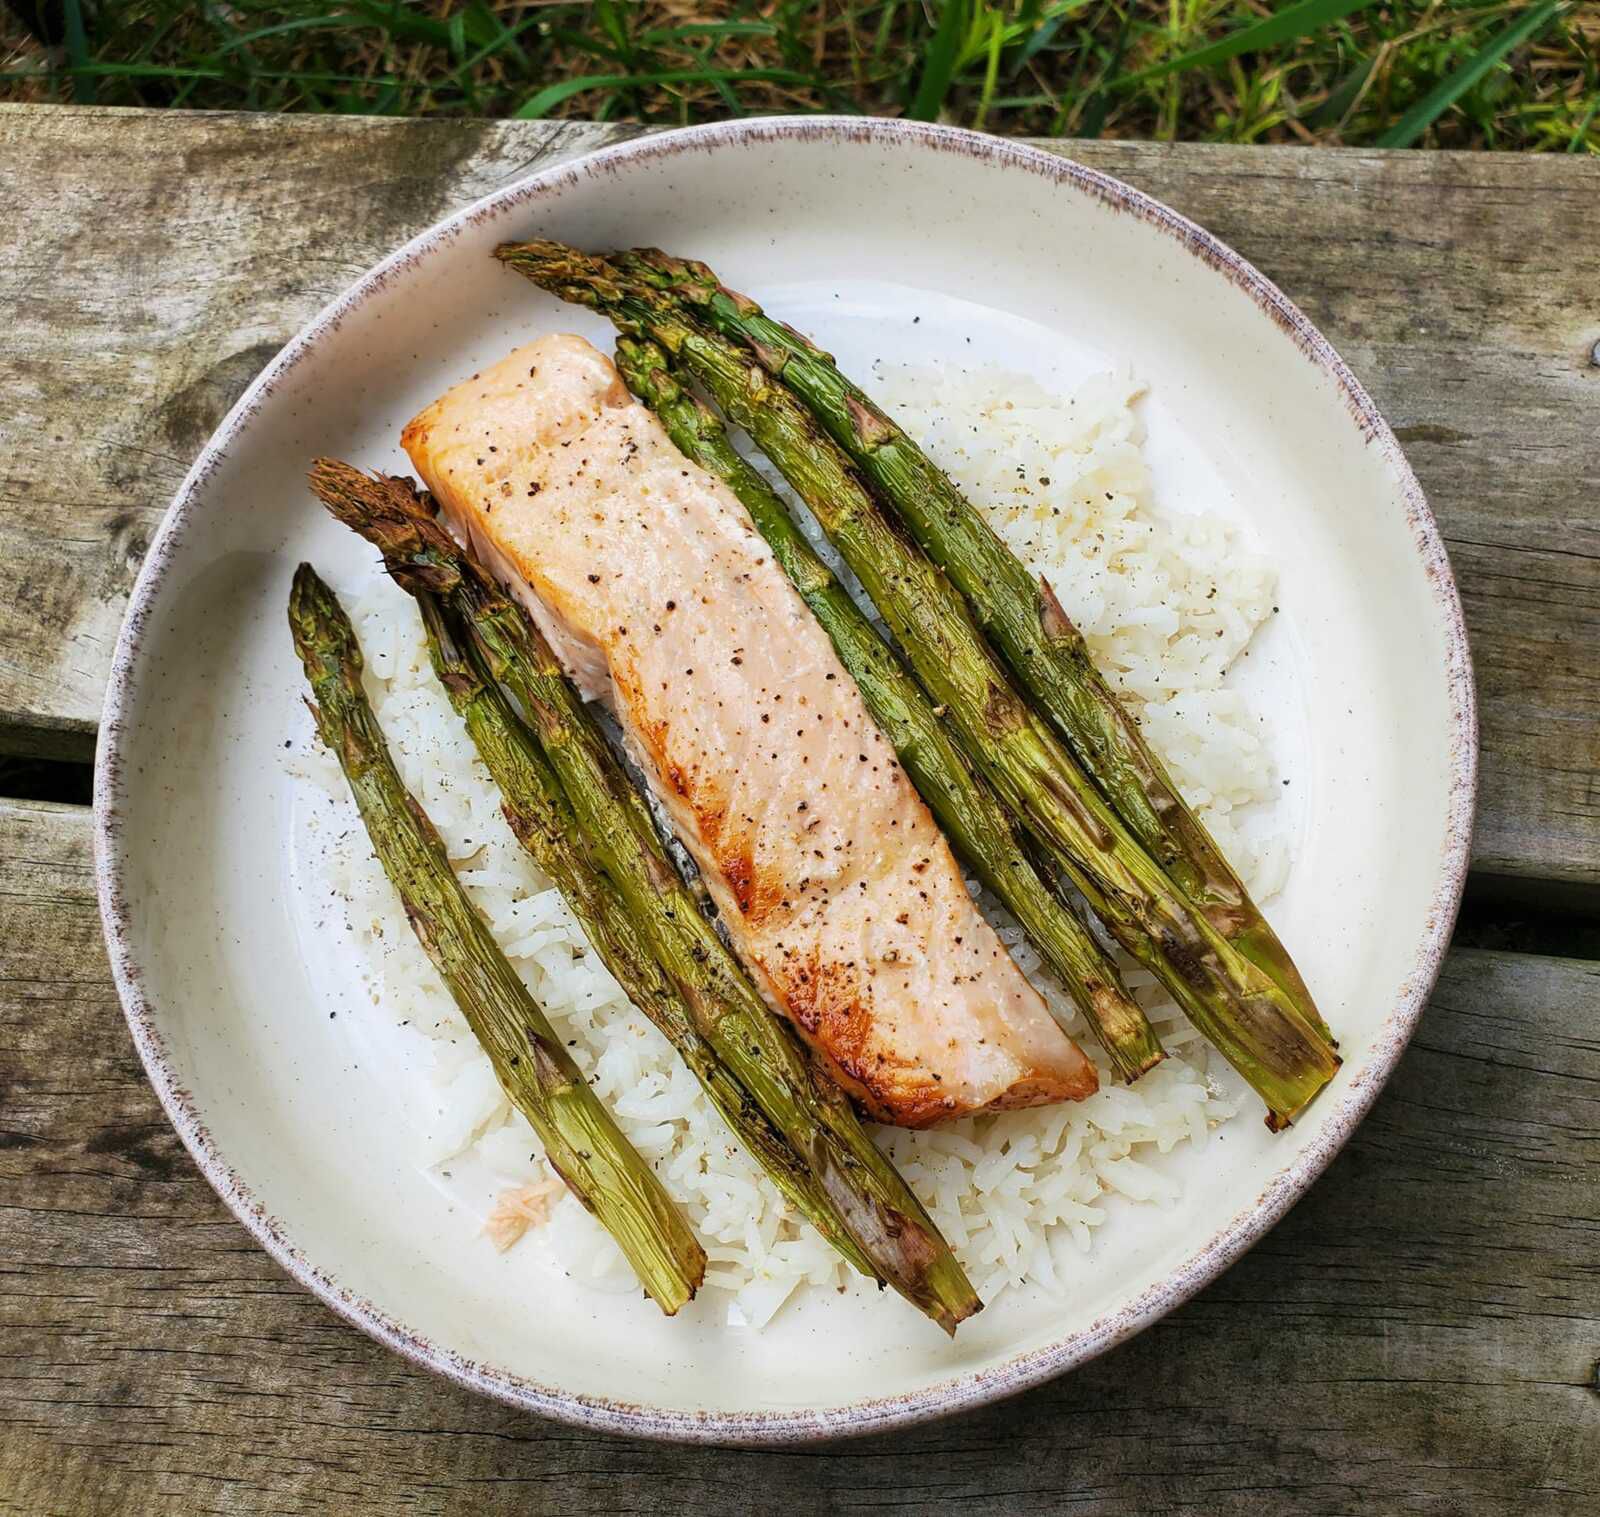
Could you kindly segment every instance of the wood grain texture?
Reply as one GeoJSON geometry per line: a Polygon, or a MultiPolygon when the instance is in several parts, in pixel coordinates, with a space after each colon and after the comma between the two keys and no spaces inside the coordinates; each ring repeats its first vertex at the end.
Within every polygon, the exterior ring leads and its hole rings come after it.
{"type": "MultiPolygon", "coordinates": [[[[0,392],[6,395],[0,529],[0,748],[87,757],[126,591],[166,502],[209,433],[260,366],[322,305],[382,255],[450,210],[521,175],[629,133],[629,127],[232,116],[0,106],[0,192],[11,211],[16,253],[0,263],[0,392]]],[[[1398,429],[1441,520],[1464,593],[1481,691],[1485,765],[1475,865],[1486,873],[1600,885],[1600,421],[1600,163],[1566,158],[1087,143],[1067,144],[1072,155],[1149,191],[1208,226],[1274,277],[1340,347],[1398,429]]]]}
{"type": "Polygon", "coordinates": [[[106,975],[93,901],[86,811],[0,801],[0,1514],[217,1512],[731,1514],[949,1508],[975,1513],[1238,1514],[1593,1512],[1600,1501],[1600,1167],[1600,1045],[1594,1022],[1600,965],[1476,952],[1456,953],[1402,1069],[1348,1150],[1289,1218],[1217,1284],[1137,1340],[1076,1374],[1003,1405],[905,1434],[778,1453],[672,1448],[576,1432],[472,1397],[376,1347],[284,1276],[227,1213],[189,1161],[143,1078],[106,975]]]}
{"type": "Polygon", "coordinates": [[[9,208],[11,255],[0,261],[0,393],[4,393],[0,535],[0,739],[13,749],[79,758],[89,756],[124,600],[161,514],[202,445],[249,381],[312,314],[396,244],[500,183],[620,135],[581,124],[513,135],[485,126],[395,122],[393,131],[292,117],[215,117],[0,106],[0,200],[9,208]]]}

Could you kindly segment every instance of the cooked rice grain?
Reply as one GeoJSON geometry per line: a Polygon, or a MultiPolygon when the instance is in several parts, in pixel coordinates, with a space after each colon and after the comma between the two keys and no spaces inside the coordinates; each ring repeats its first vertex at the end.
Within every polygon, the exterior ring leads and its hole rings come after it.
{"type": "MultiPolygon", "coordinates": [[[[1122,372],[1099,376],[1065,399],[996,369],[918,368],[880,370],[882,398],[1055,591],[1212,830],[1263,897],[1282,881],[1282,844],[1238,832],[1236,813],[1272,803],[1272,768],[1256,713],[1224,682],[1227,671],[1271,609],[1273,574],[1228,525],[1203,517],[1168,518],[1155,512],[1132,405],[1139,388],[1122,372]]],[[[665,1040],[631,1004],[593,953],[560,896],[513,840],[486,772],[429,670],[419,620],[410,600],[377,575],[351,608],[368,660],[369,686],[402,774],[437,825],[458,870],[501,943],[632,1142],[651,1159],[708,1250],[708,1283],[729,1292],[728,1321],[760,1328],[800,1286],[843,1285],[848,1271],[739,1149],[665,1040]]],[[[1239,1108],[1242,1086],[1142,972],[1128,976],[1173,1056],[1130,1089],[1109,1080],[1085,1102],[962,1120],[926,1133],[881,1129],[878,1137],[932,1212],[987,1301],[1025,1281],[1058,1293],[1094,1266],[1090,1250],[1110,1195],[1157,1207],[1175,1200],[1176,1183],[1147,1159],[1196,1143],[1239,1108]]],[[[469,1149],[509,1187],[537,1185],[543,1170],[536,1137],[499,1091],[489,1064],[412,938],[400,907],[365,841],[335,765],[320,753],[307,769],[334,797],[319,818],[323,866],[346,905],[374,1009],[414,1041],[417,1162],[439,1168],[469,1149]]],[[[633,1279],[615,1246],[568,1196],[540,1231],[572,1278],[599,1289],[630,1289],[633,1279]]],[[[985,902],[1008,944],[1067,1026],[1093,1052],[1080,1017],[1003,911],[985,902]]]]}

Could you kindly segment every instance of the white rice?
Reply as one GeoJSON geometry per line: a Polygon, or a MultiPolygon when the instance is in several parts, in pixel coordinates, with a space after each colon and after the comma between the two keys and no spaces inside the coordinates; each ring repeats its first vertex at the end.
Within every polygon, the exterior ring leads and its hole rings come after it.
{"type": "MultiPolygon", "coordinates": [[[[1050,395],[1031,379],[995,369],[881,368],[880,397],[1054,589],[1205,821],[1262,900],[1280,887],[1287,865],[1281,841],[1235,828],[1239,811],[1272,803],[1273,773],[1257,716],[1223,676],[1272,611],[1273,573],[1222,521],[1157,512],[1131,406],[1140,389],[1125,372],[1097,376],[1067,398],[1050,395]]],[[[709,1252],[708,1284],[729,1291],[728,1321],[761,1327],[802,1284],[843,1285],[848,1271],[737,1147],[665,1040],[623,996],[556,892],[514,840],[499,811],[498,795],[431,673],[412,602],[377,574],[350,606],[368,661],[370,691],[403,777],[436,824],[461,875],[504,948],[635,1146],[652,1161],[709,1252]]],[[[1059,1292],[1093,1266],[1088,1249],[1112,1192],[1138,1204],[1170,1205],[1177,1187],[1147,1158],[1196,1143],[1240,1108],[1244,1088],[1140,970],[1127,976],[1173,1056],[1131,1088],[1107,1078],[1087,1102],[964,1120],[921,1134],[883,1128],[879,1136],[962,1259],[985,1301],[1025,1281],[1059,1292]]],[[[545,1173],[534,1133],[502,1097],[491,1068],[419,947],[365,839],[337,768],[319,749],[304,770],[330,793],[319,820],[318,867],[344,902],[374,1015],[402,1026],[427,1074],[415,1101],[416,1161],[437,1169],[469,1153],[513,1188],[537,1183],[545,1173]]],[[[540,1231],[574,1279],[604,1289],[631,1288],[633,1276],[612,1243],[568,1196],[540,1231]]],[[[1074,1009],[1001,910],[984,901],[1014,954],[1088,1052],[1099,1052],[1074,1009]]]]}

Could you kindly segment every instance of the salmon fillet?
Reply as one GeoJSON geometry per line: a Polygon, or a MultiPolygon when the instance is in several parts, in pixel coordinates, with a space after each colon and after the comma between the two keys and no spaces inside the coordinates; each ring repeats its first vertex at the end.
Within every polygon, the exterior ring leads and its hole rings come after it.
{"type": "Polygon", "coordinates": [[[703,873],[737,949],[771,1005],[785,1014],[874,1119],[916,1128],[972,1112],[1082,1098],[1097,1089],[1095,1067],[1060,1029],[973,902],[949,847],[820,629],[731,490],[680,455],[653,414],[633,400],[609,359],[580,337],[555,334],[528,345],[444,395],[406,426],[401,442],[456,530],[525,603],[585,693],[602,697],[618,717],[631,750],[703,873]]]}

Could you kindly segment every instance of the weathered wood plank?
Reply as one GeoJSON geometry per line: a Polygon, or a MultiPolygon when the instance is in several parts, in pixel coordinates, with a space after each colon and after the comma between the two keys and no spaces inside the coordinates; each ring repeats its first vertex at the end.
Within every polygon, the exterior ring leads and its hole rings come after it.
{"type": "Polygon", "coordinates": [[[1010,1403],[927,1429],[861,1442],[773,1453],[679,1449],[585,1435],[477,1400],[378,1349],[286,1279],[227,1214],[188,1161],[143,1079],[107,980],[91,896],[87,813],[76,809],[0,801],[0,1513],[312,1512],[811,1513],[949,1504],[976,1513],[1255,1514],[1398,1513],[1590,1513],[1600,1501],[1600,1299],[1595,1262],[1600,1230],[1600,1049],[1594,1022],[1600,965],[1474,952],[1455,954],[1413,1050],[1351,1148],[1285,1223],[1223,1280],[1149,1333],[1081,1372],[1010,1403]]]}
{"type": "MultiPolygon", "coordinates": [[[[17,254],[0,264],[0,385],[7,397],[0,539],[0,745],[86,756],[126,589],[162,509],[205,437],[246,382],[308,316],[380,255],[448,210],[518,175],[629,130],[540,123],[464,123],[199,116],[0,107],[0,192],[11,209],[17,254]]],[[[1600,492],[1600,165],[1568,158],[1074,143],[1067,150],[1171,202],[1240,248],[1302,303],[1346,354],[1400,430],[1443,524],[1465,595],[1481,686],[1485,756],[1477,867],[1520,877],[1600,884],[1600,492]]]]}
{"type": "Polygon", "coordinates": [[[0,266],[0,308],[8,335],[0,350],[4,445],[0,499],[0,742],[29,752],[88,757],[126,594],[163,510],[205,440],[244,387],[310,315],[392,246],[501,182],[627,133],[577,124],[517,134],[468,123],[448,131],[420,121],[374,135],[363,126],[325,131],[308,118],[206,118],[0,106],[0,197],[10,210],[12,254],[0,266]]]}

